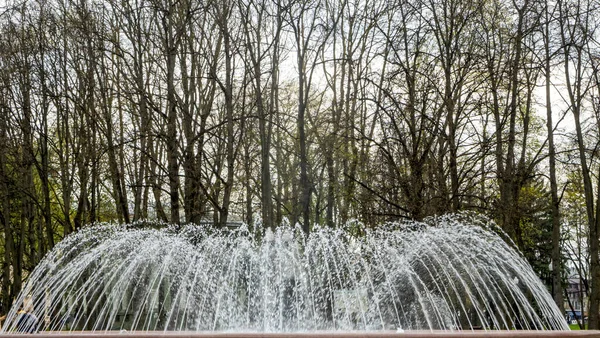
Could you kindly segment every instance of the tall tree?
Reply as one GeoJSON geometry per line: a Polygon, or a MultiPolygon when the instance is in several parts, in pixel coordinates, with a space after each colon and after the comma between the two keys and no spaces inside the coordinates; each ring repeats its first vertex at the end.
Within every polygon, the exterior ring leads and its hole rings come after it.
{"type": "Polygon", "coordinates": [[[550,5],[546,3],[544,14],[543,36],[544,52],[544,67],[546,106],[546,123],[548,139],[548,148],[549,176],[551,192],[552,232],[552,241],[553,245],[552,256],[552,292],[555,302],[559,308],[561,313],[564,313],[564,302],[562,282],[562,272],[564,267],[561,252],[561,223],[559,206],[560,202],[558,194],[558,185],[556,171],[556,150],[554,140],[555,127],[553,121],[552,99],[551,92],[552,87],[551,78],[552,69],[551,64],[555,55],[554,51],[551,48],[553,43],[551,33],[550,35],[553,14],[550,5]]]}
{"type": "Polygon", "coordinates": [[[299,186],[300,192],[298,200],[299,209],[294,216],[294,223],[302,214],[302,228],[307,235],[310,230],[310,213],[311,195],[313,187],[309,175],[308,150],[306,132],[306,119],[313,82],[313,77],[317,64],[317,59],[333,31],[327,28],[327,23],[322,23],[319,14],[325,5],[325,0],[313,0],[311,1],[294,1],[288,8],[286,20],[292,29],[292,33],[296,56],[297,78],[297,125],[299,152],[299,163],[300,169],[299,186]]]}
{"type": "MultiPolygon", "coordinates": [[[[584,110],[584,101],[592,87],[590,82],[586,80],[587,58],[585,47],[591,37],[590,32],[590,3],[578,1],[574,3],[561,0],[557,2],[559,16],[560,34],[563,56],[565,85],[568,93],[568,104],[573,116],[576,132],[576,140],[584,188],[585,201],[589,232],[590,272],[591,280],[589,310],[589,329],[600,329],[600,268],[598,231],[600,218],[600,199],[595,197],[592,179],[592,170],[591,161],[587,153],[587,147],[584,137],[583,125],[581,117],[584,110]]],[[[600,181],[596,188],[600,188],[600,181]]]]}

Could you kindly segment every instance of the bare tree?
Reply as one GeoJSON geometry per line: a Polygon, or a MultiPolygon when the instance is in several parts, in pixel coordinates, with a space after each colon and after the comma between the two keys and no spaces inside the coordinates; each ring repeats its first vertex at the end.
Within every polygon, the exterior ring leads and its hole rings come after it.
{"type": "Polygon", "coordinates": [[[298,200],[299,210],[293,217],[294,223],[302,214],[302,228],[307,235],[310,230],[310,209],[312,186],[309,175],[309,169],[306,130],[306,119],[314,74],[320,52],[324,47],[332,32],[328,27],[327,23],[322,23],[319,14],[325,5],[324,0],[292,2],[289,6],[286,15],[286,20],[291,28],[296,53],[297,69],[298,74],[297,81],[298,98],[297,105],[297,122],[299,153],[300,179],[299,180],[300,192],[298,200]]]}

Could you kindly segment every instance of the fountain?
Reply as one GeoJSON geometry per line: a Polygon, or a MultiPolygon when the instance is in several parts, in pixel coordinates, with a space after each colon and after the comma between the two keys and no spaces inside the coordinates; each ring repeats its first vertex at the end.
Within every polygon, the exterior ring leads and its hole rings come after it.
{"type": "Polygon", "coordinates": [[[421,221],[387,224],[376,229],[366,229],[355,222],[343,229],[317,228],[306,238],[298,227],[284,226],[257,236],[244,227],[231,230],[221,230],[198,225],[149,227],[102,224],[85,228],[60,242],[34,270],[7,317],[3,332],[16,330],[19,306],[30,300],[40,331],[105,331],[112,330],[145,331],[293,332],[385,330],[463,330],[480,329],[569,330],[564,319],[545,287],[522,256],[502,239],[503,235],[492,222],[480,216],[450,215],[421,221]]]}

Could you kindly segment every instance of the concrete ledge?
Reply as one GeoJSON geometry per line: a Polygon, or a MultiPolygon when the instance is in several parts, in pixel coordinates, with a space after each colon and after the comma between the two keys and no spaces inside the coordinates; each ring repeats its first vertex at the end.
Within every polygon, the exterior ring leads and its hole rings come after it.
{"type": "MultiPolygon", "coordinates": [[[[99,338],[103,337],[144,338],[159,338],[163,337],[170,338],[424,338],[428,337],[441,338],[471,338],[508,337],[531,338],[554,337],[593,337],[600,338],[600,331],[499,331],[414,331],[396,332],[392,331],[370,332],[327,332],[323,331],[294,333],[264,333],[242,332],[144,332],[137,331],[133,332],[106,331],[98,332],[43,332],[32,335],[37,338],[99,338]]],[[[4,333],[2,338],[20,338],[31,335],[15,333],[4,333]]]]}

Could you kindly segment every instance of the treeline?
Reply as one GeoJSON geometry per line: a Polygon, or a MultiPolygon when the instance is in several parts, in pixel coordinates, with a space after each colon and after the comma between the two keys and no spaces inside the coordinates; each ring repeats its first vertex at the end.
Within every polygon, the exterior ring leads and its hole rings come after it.
{"type": "Polygon", "coordinates": [[[600,130],[600,79],[599,4],[591,0],[472,0],[306,0],[105,0],[10,0],[0,11],[0,215],[3,231],[2,298],[5,312],[30,270],[58,240],[94,221],[130,222],[149,218],[174,223],[209,221],[220,227],[233,220],[270,228],[288,219],[308,232],[314,223],[335,227],[355,218],[371,227],[393,219],[423,217],[471,209],[492,216],[523,251],[545,271],[557,303],[562,307],[561,248],[570,232],[563,227],[585,223],[577,243],[591,254],[577,261],[591,278],[590,328],[599,328],[600,272],[598,240],[600,170],[597,153],[600,130]]]}

